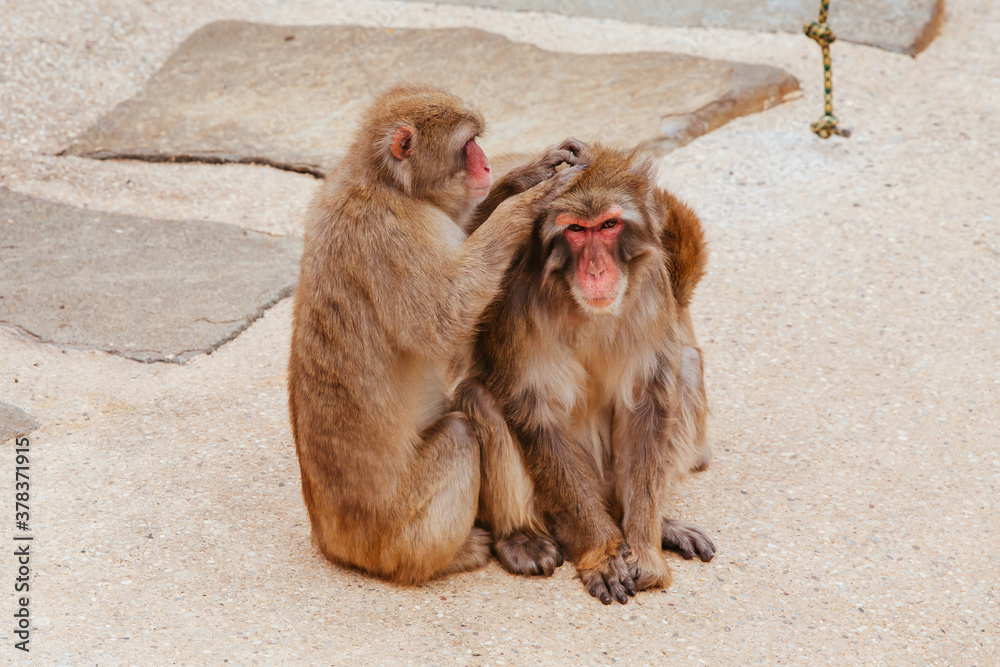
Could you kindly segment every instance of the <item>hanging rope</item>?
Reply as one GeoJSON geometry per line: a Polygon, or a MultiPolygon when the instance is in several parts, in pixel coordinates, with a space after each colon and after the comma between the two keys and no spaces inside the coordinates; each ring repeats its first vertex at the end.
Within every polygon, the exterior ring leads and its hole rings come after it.
{"type": "Polygon", "coordinates": [[[825,90],[825,112],[823,117],[811,125],[812,131],[820,137],[826,139],[834,134],[845,137],[849,137],[851,133],[849,129],[838,128],[838,121],[833,112],[833,97],[832,64],[830,50],[830,44],[837,40],[827,21],[829,6],[829,0],[821,0],[821,4],[818,21],[807,23],[804,28],[805,34],[819,44],[822,50],[824,68],[825,90]]]}

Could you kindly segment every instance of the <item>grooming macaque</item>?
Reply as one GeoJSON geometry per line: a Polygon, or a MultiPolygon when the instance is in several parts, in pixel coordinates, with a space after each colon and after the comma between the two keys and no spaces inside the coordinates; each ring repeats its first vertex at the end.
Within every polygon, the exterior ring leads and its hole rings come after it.
{"type": "MultiPolygon", "coordinates": [[[[710,456],[706,436],[707,411],[701,357],[688,309],[693,290],[704,272],[706,255],[700,221],[691,210],[656,185],[654,164],[632,153],[590,145],[578,159],[589,165],[564,192],[555,197],[538,219],[532,237],[512,263],[500,297],[486,309],[474,349],[472,370],[456,393],[457,407],[468,415],[485,452],[506,452],[519,446],[524,460],[491,467],[496,476],[485,475],[479,517],[493,532],[498,556],[506,568],[519,572],[539,561],[538,552],[549,548],[551,534],[575,564],[586,589],[606,604],[625,601],[639,589],[670,585],[671,571],[661,549],[677,549],[687,558],[712,559],[715,547],[702,529],[667,518],[667,495],[685,473],[707,466],[710,456]]],[[[472,218],[471,228],[501,201],[491,195],[472,218]]]]}
{"type": "Polygon", "coordinates": [[[479,113],[451,95],[424,87],[400,86],[378,95],[366,112],[354,142],[343,162],[331,173],[314,201],[308,221],[295,303],[288,376],[291,419],[306,503],[316,544],[329,559],[399,582],[414,583],[483,565],[489,556],[489,534],[473,526],[480,494],[480,447],[464,414],[452,410],[447,372],[468,346],[484,308],[494,299],[515,251],[526,243],[538,214],[577,176],[575,167],[505,201],[468,237],[461,227],[491,186],[491,166],[476,141],[485,126],[479,113]]]}

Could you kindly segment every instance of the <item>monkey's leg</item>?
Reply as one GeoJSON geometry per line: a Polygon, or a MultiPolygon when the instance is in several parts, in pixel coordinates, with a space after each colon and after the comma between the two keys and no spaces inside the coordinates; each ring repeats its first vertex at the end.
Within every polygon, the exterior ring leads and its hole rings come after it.
{"type": "Polygon", "coordinates": [[[481,478],[478,519],[492,531],[495,552],[501,565],[511,573],[548,576],[563,563],[562,551],[547,532],[536,510],[533,482],[524,466],[521,451],[514,441],[503,415],[492,394],[480,382],[470,379],[464,381],[456,391],[456,408],[468,416],[471,429],[481,446],[481,478]]]}
{"type": "Polygon", "coordinates": [[[622,509],[622,527],[629,549],[626,562],[637,589],[669,586],[672,579],[671,571],[661,550],[662,537],[660,500],[668,484],[670,460],[669,450],[675,446],[677,426],[668,409],[675,394],[672,378],[666,376],[662,366],[657,376],[636,402],[631,411],[623,408],[616,409],[612,434],[616,495],[622,509]]]}
{"type": "MultiPolygon", "coordinates": [[[[678,441],[682,448],[690,451],[697,458],[693,471],[706,470],[711,459],[711,450],[707,440],[707,419],[708,409],[703,380],[703,369],[700,351],[694,347],[686,347],[683,351],[679,376],[681,409],[678,413],[678,441]]],[[[696,555],[703,561],[708,562],[714,557],[715,549],[713,542],[701,528],[692,524],[686,524],[663,516],[662,523],[662,548],[678,551],[685,559],[691,559],[696,555]]]]}
{"type": "Polygon", "coordinates": [[[541,426],[517,428],[517,435],[524,448],[526,456],[543,510],[549,515],[558,542],[567,550],[567,554],[575,563],[579,575],[586,589],[605,604],[610,604],[613,599],[626,604],[629,596],[637,592],[624,559],[628,549],[619,526],[610,516],[592,464],[582,459],[578,449],[572,445],[558,429],[541,426]]]}
{"type": "Polygon", "coordinates": [[[480,480],[479,447],[470,430],[467,418],[459,412],[449,412],[423,432],[416,463],[399,483],[408,490],[400,496],[400,504],[409,505],[408,522],[395,531],[385,550],[393,567],[384,575],[403,583],[418,583],[437,576],[475,569],[485,565],[489,557],[489,536],[484,530],[473,526],[480,480]]]}

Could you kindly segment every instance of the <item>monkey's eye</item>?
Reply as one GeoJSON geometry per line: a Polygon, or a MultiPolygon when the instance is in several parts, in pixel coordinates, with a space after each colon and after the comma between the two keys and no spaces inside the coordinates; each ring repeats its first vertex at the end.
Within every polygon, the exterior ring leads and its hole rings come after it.
{"type": "Polygon", "coordinates": [[[620,223],[617,219],[609,219],[602,224],[600,228],[603,229],[612,229],[620,223]]]}
{"type": "Polygon", "coordinates": [[[571,224],[573,225],[569,225],[567,229],[572,232],[581,232],[586,230],[583,226],[576,224],[571,224]]]}

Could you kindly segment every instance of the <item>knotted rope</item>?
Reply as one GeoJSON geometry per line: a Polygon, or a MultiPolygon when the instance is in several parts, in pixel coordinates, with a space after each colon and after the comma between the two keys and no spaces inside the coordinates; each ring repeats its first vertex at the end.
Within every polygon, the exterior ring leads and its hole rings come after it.
{"type": "Polygon", "coordinates": [[[818,20],[804,25],[804,33],[819,44],[822,50],[824,68],[825,90],[825,113],[821,119],[811,124],[812,131],[820,137],[825,139],[834,134],[845,137],[849,137],[851,133],[849,129],[837,128],[838,121],[833,112],[833,97],[832,64],[830,50],[830,45],[837,39],[827,21],[829,6],[829,0],[822,0],[818,20]]]}

